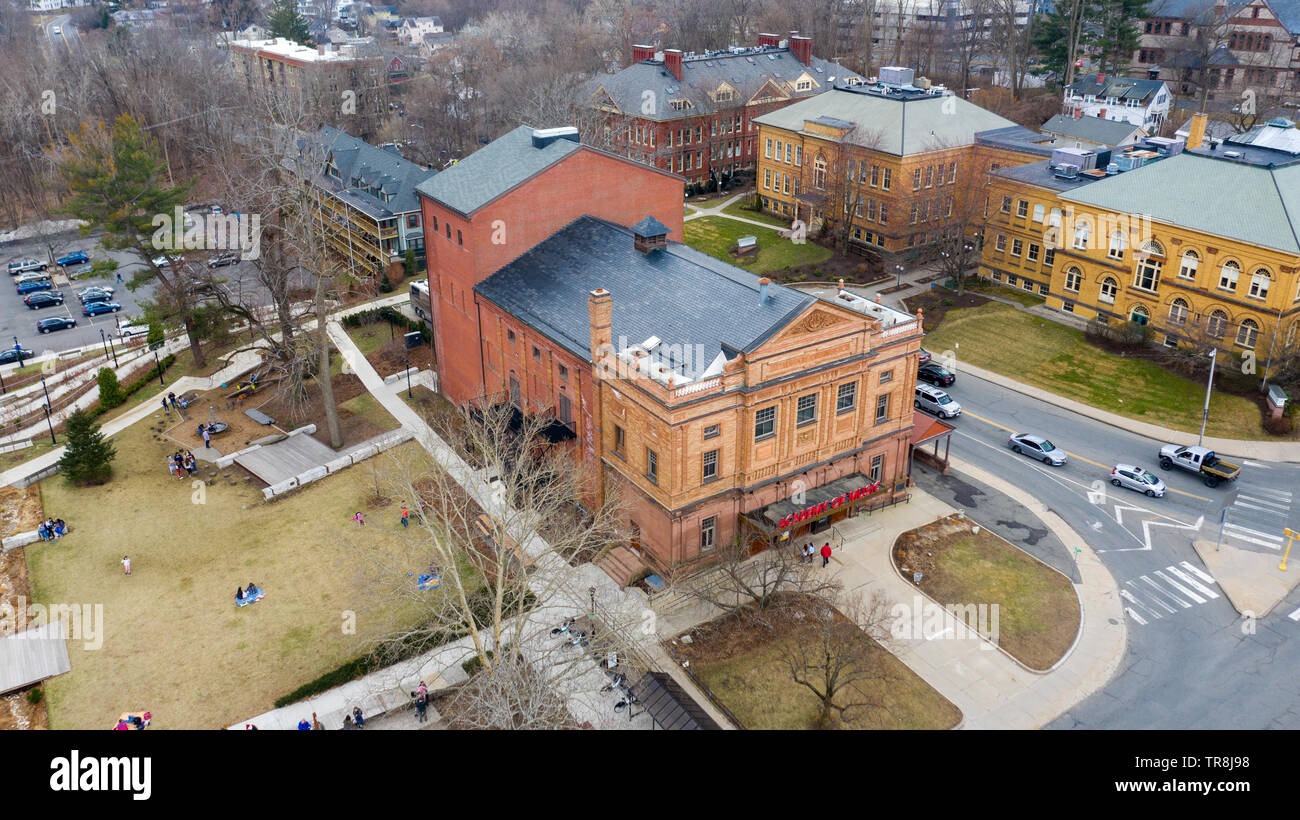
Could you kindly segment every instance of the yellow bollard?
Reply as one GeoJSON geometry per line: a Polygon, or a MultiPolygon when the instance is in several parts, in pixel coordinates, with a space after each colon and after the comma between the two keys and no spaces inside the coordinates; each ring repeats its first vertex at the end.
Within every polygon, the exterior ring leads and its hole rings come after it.
{"type": "Polygon", "coordinates": [[[1282,571],[1287,571],[1286,563],[1290,549],[1295,539],[1300,537],[1300,533],[1287,528],[1283,533],[1289,538],[1282,561],[1278,568],[1282,571]]]}

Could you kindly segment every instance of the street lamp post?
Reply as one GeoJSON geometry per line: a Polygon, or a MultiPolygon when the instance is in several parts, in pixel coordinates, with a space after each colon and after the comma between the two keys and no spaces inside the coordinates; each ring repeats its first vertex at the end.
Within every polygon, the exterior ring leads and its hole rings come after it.
{"type": "Polygon", "coordinates": [[[901,277],[905,267],[901,264],[896,264],[897,278],[897,285],[901,290],[901,277]]]}
{"type": "Polygon", "coordinates": [[[154,348],[155,359],[160,383],[160,386],[165,386],[165,383],[163,379],[163,373],[160,361],[158,355],[157,348],[154,348]]]}
{"type": "Polygon", "coordinates": [[[1217,348],[1210,350],[1209,356],[1211,360],[1209,376],[1207,384],[1207,391],[1203,411],[1203,418],[1197,447],[1202,446],[1206,427],[1208,420],[1209,409],[1215,365],[1217,357],[1217,348]]]}
{"type": "Polygon", "coordinates": [[[110,359],[107,338],[102,328],[99,331],[101,335],[101,341],[105,352],[106,362],[110,359]]]}
{"type": "Polygon", "coordinates": [[[52,445],[57,445],[53,429],[49,403],[43,405],[43,408],[49,429],[52,445]]]}
{"type": "Polygon", "coordinates": [[[45,399],[47,407],[50,403],[50,398],[48,394],[48,390],[46,384],[45,376],[43,375],[40,377],[45,399]]]}
{"type": "Polygon", "coordinates": [[[15,334],[13,337],[14,341],[14,346],[17,356],[19,368],[21,369],[23,365],[23,351],[19,342],[18,338],[15,334]]]}
{"type": "Polygon", "coordinates": [[[590,616],[592,632],[592,637],[595,638],[595,622],[594,618],[595,600],[596,588],[593,586],[589,587],[590,605],[590,616]]]}

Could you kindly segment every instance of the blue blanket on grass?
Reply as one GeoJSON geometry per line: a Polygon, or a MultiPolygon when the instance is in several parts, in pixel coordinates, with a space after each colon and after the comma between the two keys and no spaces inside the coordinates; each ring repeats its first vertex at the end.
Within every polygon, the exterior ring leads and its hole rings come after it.
{"type": "Polygon", "coordinates": [[[255,594],[251,595],[246,594],[244,598],[235,600],[238,607],[243,607],[255,602],[262,600],[265,596],[265,591],[256,588],[255,594]]]}

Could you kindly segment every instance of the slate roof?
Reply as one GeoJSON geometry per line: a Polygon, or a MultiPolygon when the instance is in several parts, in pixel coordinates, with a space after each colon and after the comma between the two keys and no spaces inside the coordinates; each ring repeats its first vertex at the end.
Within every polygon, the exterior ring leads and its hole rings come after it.
{"type": "Polygon", "coordinates": [[[612,335],[617,348],[622,337],[630,347],[657,335],[664,345],[689,352],[689,361],[678,363],[677,372],[690,379],[698,378],[724,349],[751,352],[817,301],[816,297],[774,283],[768,286],[769,299],[759,302],[759,277],[676,242],[669,242],[666,248],[645,253],[635,250],[632,230],[585,214],[479,283],[475,291],[579,357],[590,362],[590,329],[587,303],[589,292],[603,287],[612,293],[612,335]]]}
{"type": "Polygon", "coordinates": [[[415,191],[417,186],[435,176],[438,172],[425,169],[403,158],[395,150],[379,148],[330,126],[323,126],[313,138],[299,140],[300,148],[306,149],[311,142],[311,156],[320,158],[320,167],[311,169],[307,174],[314,182],[360,210],[377,219],[391,218],[395,215],[420,210],[415,191]],[[340,179],[325,175],[325,160],[332,156],[338,170],[340,179]],[[364,189],[374,185],[390,196],[387,202],[364,189]],[[362,188],[354,184],[353,180],[359,177],[362,188]]]}
{"type": "Polygon", "coordinates": [[[1103,208],[1116,213],[1150,214],[1151,219],[1290,253],[1300,253],[1300,162],[1277,168],[1186,152],[1088,185],[1079,190],[1061,194],[1061,199],[1103,208]]]}
{"type": "Polygon", "coordinates": [[[1091,116],[1074,117],[1059,114],[1049,119],[1040,129],[1044,133],[1110,146],[1120,145],[1135,135],[1144,136],[1142,129],[1126,121],[1113,121],[1091,116]]]}
{"type": "Polygon", "coordinates": [[[661,121],[680,119],[741,106],[754,97],[769,82],[774,82],[791,99],[801,99],[818,95],[837,83],[853,78],[860,83],[863,79],[854,72],[836,63],[813,56],[806,67],[785,48],[758,47],[735,54],[726,52],[709,56],[684,57],[680,83],[661,62],[643,61],[626,67],[614,74],[598,76],[586,84],[588,99],[594,105],[612,102],[619,112],[661,121]],[[715,103],[710,96],[724,82],[735,88],[736,96],[732,101],[715,103]],[[813,88],[805,91],[795,91],[794,82],[806,72],[813,80],[813,88]],[[694,107],[680,111],[670,106],[670,100],[688,99],[694,107]],[[647,114],[642,106],[648,101],[653,104],[653,111],[647,114]],[[647,90],[655,93],[652,98],[644,95],[647,90]]]}
{"type": "Polygon", "coordinates": [[[1107,74],[1100,85],[1097,81],[1097,74],[1093,73],[1085,76],[1066,86],[1066,90],[1082,96],[1092,95],[1101,100],[1113,97],[1121,101],[1130,100],[1147,101],[1165,85],[1165,81],[1124,77],[1107,74]]]}
{"type": "Polygon", "coordinates": [[[868,91],[865,86],[836,88],[814,97],[797,102],[756,118],[755,122],[798,132],[803,130],[805,121],[827,116],[857,125],[843,140],[888,154],[907,155],[973,144],[977,133],[999,129],[1017,127],[1016,123],[958,97],[926,94],[907,98],[887,97],[868,91]]]}
{"type": "Polygon", "coordinates": [[[671,231],[658,220],[652,216],[647,216],[631,228],[634,234],[643,237],[649,238],[661,236],[666,236],[671,231]]]}
{"type": "Polygon", "coordinates": [[[1300,0],[1265,0],[1288,32],[1295,34],[1300,33],[1300,0]]]}
{"type": "Polygon", "coordinates": [[[476,151],[418,187],[420,193],[461,214],[468,215],[530,178],[582,148],[581,144],[565,139],[555,139],[542,148],[534,148],[532,141],[533,127],[520,126],[476,151]]]}

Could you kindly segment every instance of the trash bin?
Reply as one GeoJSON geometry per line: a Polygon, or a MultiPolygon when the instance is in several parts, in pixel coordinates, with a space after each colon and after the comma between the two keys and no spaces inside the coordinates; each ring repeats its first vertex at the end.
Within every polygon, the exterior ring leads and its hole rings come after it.
{"type": "Polygon", "coordinates": [[[412,349],[422,345],[422,336],[420,332],[415,331],[404,334],[405,346],[406,349],[412,349]]]}

